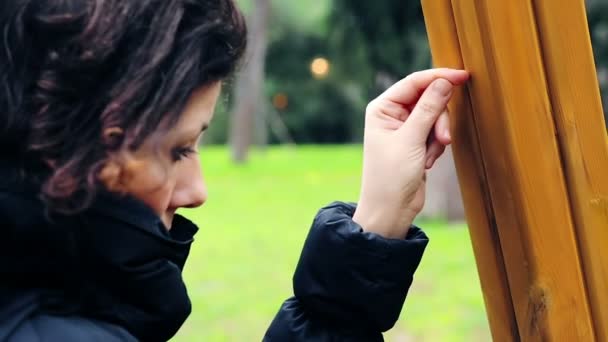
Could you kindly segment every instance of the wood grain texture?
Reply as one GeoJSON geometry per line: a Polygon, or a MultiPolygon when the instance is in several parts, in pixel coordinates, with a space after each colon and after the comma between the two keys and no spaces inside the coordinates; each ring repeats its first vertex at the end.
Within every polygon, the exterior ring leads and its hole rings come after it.
{"type": "Polygon", "coordinates": [[[469,87],[492,206],[498,228],[520,338],[524,341],[595,341],[594,333],[569,203],[555,131],[532,3],[525,1],[451,0],[464,64],[473,75],[469,87]]]}
{"type": "Polygon", "coordinates": [[[589,33],[584,1],[560,0],[536,0],[534,3],[553,113],[555,119],[563,163],[583,264],[583,268],[598,341],[608,341],[608,248],[608,143],[598,83],[589,33]]]}
{"type": "MultiPolygon", "coordinates": [[[[449,106],[453,143],[453,153],[470,233],[492,336],[494,341],[519,341],[519,336],[497,229],[488,189],[486,177],[468,90],[464,87],[456,89],[449,106]]],[[[434,67],[464,68],[450,0],[423,0],[422,4],[429,41],[433,57],[434,67]]]]}

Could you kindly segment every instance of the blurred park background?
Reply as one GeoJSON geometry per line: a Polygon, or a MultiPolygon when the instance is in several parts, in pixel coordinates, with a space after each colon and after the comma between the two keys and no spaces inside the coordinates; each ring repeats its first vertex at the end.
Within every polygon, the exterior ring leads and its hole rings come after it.
{"type": "MultiPolygon", "coordinates": [[[[184,274],[193,303],[193,313],[173,341],[259,341],[283,301],[292,295],[291,278],[306,234],[317,210],[334,200],[357,201],[362,154],[361,147],[365,106],[372,99],[396,81],[414,71],[431,67],[431,60],[419,1],[401,0],[326,0],[304,1],[267,0],[239,0],[248,18],[250,30],[250,49],[242,69],[227,83],[214,120],[204,139],[201,157],[210,195],[208,202],[201,208],[182,212],[201,226],[184,274]]],[[[487,341],[491,340],[453,162],[449,150],[429,174],[427,206],[416,223],[425,229],[431,240],[405,304],[400,320],[386,336],[386,341],[487,341]]],[[[608,95],[608,0],[587,0],[588,16],[602,93],[608,95]]],[[[604,95],[604,109],[608,108],[608,100],[604,95]]]]}

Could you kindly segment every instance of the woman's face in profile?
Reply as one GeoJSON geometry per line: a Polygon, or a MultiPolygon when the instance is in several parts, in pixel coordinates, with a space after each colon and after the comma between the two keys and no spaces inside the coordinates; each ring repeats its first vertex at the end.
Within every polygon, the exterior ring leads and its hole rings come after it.
{"type": "Polygon", "coordinates": [[[221,81],[212,85],[197,89],[190,98],[178,122],[163,137],[160,143],[160,151],[156,152],[149,141],[143,144],[139,149],[134,152],[135,162],[129,165],[129,179],[124,185],[126,192],[144,202],[157,213],[166,227],[170,230],[175,212],[178,208],[186,207],[191,208],[201,206],[207,200],[207,190],[203,178],[198,151],[198,147],[201,136],[210,123],[221,88],[221,81]]]}

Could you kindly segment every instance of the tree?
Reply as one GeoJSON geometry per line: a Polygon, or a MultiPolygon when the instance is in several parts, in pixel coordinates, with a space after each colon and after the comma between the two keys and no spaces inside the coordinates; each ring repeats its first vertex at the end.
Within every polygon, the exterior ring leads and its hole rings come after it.
{"type": "Polygon", "coordinates": [[[249,34],[248,47],[243,68],[237,75],[235,86],[235,100],[230,129],[230,140],[233,160],[238,163],[242,163],[247,160],[249,148],[253,142],[254,130],[256,121],[254,116],[264,112],[260,110],[260,100],[263,92],[265,63],[267,46],[267,35],[270,10],[270,0],[255,0],[253,9],[249,18],[249,34]]]}

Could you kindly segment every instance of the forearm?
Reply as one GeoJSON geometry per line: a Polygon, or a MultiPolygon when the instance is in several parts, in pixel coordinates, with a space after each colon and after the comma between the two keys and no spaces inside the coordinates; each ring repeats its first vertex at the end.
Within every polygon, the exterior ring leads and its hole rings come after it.
{"type": "MultiPolygon", "coordinates": [[[[406,239],[387,239],[377,234],[364,231],[352,218],[355,211],[354,205],[336,202],[320,211],[306,240],[293,280],[295,297],[285,303],[269,330],[269,334],[290,332],[299,338],[304,331],[315,331],[332,337],[337,341],[360,341],[342,336],[379,336],[394,325],[399,316],[412,280],[428,241],[426,235],[416,227],[410,228],[406,239]]],[[[292,340],[299,341],[303,339],[292,337],[292,340]]]]}

